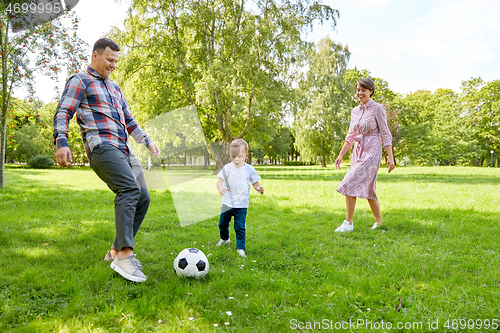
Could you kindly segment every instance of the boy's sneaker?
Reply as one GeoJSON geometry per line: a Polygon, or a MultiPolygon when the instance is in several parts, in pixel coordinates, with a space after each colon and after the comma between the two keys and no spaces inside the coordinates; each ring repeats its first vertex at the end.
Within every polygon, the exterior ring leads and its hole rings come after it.
{"type": "Polygon", "coordinates": [[[379,227],[381,226],[377,223],[373,223],[375,224],[370,228],[373,230],[378,228],[379,227]]]}
{"type": "Polygon", "coordinates": [[[111,264],[110,267],[126,279],[135,282],[142,282],[146,281],[147,277],[143,274],[142,270],[142,266],[138,259],[136,259],[135,254],[124,259],[120,259],[118,255],[115,258],[111,264]]]}
{"type": "Polygon", "coordinates": [[[216,245],[217,246],[226,245],[230,243],[230,239],[225,240],[221,239],[220,240],[216,245]]]}
{"type": "Polygon", "coordinates": [[[241,249],[237,249],[237,252],[241,257],[246,258],[245,250],[241,249]]]}
{"type": "Polygon", "coordinates": [[[115,261],[113,260],[115,259],[111,257],[111,255],[110,251],[107,251],[107,252],[104,258],[104,261],[111,262],[115,261]]]}
{"type": "Polygon", "coordinates": [[[337,232],[352,232],[354,228],[352,223],[351,225],[348,221],[344,220],[343,224],[334,231],[337,232]]]}

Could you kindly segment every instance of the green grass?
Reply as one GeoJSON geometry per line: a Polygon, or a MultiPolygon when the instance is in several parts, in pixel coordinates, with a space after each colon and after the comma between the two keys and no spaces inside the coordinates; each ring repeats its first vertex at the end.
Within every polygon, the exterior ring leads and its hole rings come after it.
{"type": "MultiPolygon", "coordinates": [[[[347,169],[311,167],[257,167],[266,194],[261,196],[253,192],[247,222],[247,259],[236,255],[234,232],[231,228],[231,246],[215,248],[218,238],[217,217],[182,228],[179,224],[169,191],[151,190],[152,202],[150,210],[136,239],[136,253],[149,280],[139,285],[122,279],[102,260],[114,237],[113,193],[87,168],[35,170],[9,166],[6,170],[6,188],[0,192],[0,332],[282,332],[299,331],[299,322],[304,331],[313,331],[315,321],[320,324],[362,320],[376,324],[391,322],[395,333],[397,323],[423,322],[423,329],[414,328],[415,332],[458,332],[444,327],[446,320],[473,319],[500,319],[499,228],[500,169],[445,167],[434,168],[400,167],[389,175],[382,168],[376,185],[385,223],[380,230],[369,230],[374,221],[366,200],[359,200],[355,216],[355,232],[337,235],[334,230],[345,218],[345,198],[335,191],[347,169]],[[185,247],[199,247],[210,257],[210,272],[205,280],[180,279],[173,271],[172,263],[175,256],[185,247]],[[439,319],[439,329],[432,330],[429,325],[439,319]]],[[[360,326],[356,329],[330,331],[383,331],[360,326]]]]}

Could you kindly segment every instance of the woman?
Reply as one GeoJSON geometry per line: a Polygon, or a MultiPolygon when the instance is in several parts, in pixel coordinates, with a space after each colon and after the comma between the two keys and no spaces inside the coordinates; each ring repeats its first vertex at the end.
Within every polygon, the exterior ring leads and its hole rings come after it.
{"type": "Polygon", "coordinates": [[[389,174],[395,166],[392,150],[392,137],[387,122],[385,108],[371,99],[371,97],[375,91],[375,84],[370,78],[361,78],[355,85],[357,97],[360,101],[360,105],[354,108],[351,113],[350,127],[343,146],[335,162],[335,166],[339,169],[343,157],[356,140],[356,145],[353,151],[350,169],[336,190],[346,196],[346,205],[347,211],[346,218],[342,225],[334,231],[339,232],[354,231],[353,219],[357,197],[367,199],[375,219],[372,229],[375,229],[382,225],[382,220],[379,203],[376,194],[376,180],[382,156],[381,137],[388,155],[387,166],[389,174]]]}

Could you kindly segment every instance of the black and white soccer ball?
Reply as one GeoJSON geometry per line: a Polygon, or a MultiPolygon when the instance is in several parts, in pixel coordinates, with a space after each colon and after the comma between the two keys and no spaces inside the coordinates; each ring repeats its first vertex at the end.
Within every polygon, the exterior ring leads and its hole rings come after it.
{"type": "Polygon", "coordinates": [[[189,277],[193,277],[198,279],[204,277],[208,272],[209,268],[209,264],[208,260],[206,256],[201,250],[194,248],[188,248],[183,250],[182,250],[174,260],[173,264],[175,272],[179,276],[189,277]]]}

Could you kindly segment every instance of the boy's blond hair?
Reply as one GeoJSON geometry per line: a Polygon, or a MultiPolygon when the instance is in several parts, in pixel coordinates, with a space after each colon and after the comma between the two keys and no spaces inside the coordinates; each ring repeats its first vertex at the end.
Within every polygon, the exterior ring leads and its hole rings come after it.
{"type": "Polygon", "coordinates": [[[245,140],[241,139],[236,139],[232,141],[230,145],[230,148],[237,148],[239,147],[241,151],[242,148],[245,149],[246,152],[248,152],[249,147],[247,142],[245,140]]]}

